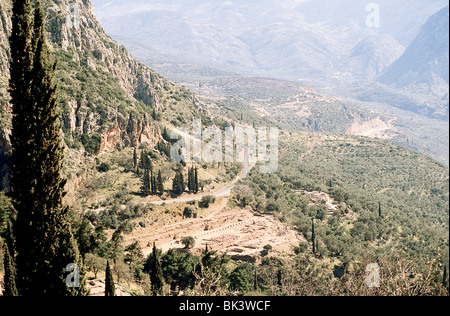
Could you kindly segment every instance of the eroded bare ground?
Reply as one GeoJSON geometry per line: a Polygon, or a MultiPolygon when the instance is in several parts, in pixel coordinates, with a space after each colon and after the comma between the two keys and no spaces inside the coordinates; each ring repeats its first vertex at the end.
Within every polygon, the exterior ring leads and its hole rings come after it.
{"type": "Polygon", "coordinates": [[[327,193],[324,192],[314,191],[298,190],[294,191],[306,197],[310,202],[310,206],[314,205],[315,206],[320,206],[325,207],[330,215],[334,214],[335,212],[342,211],[344,212],[342,217],[346,219],[354,219],[356,215],[348,206],[346,203],[337,201],[333,198],[327,193]]]}
{"type": "Polygon", "coordinates": [[[294,231],[270,216],[262,216],[248,209],[230,209],[222,203],[218,207],[207,210],[196,219],[181,219],[175,223],[166,226],[161,220],[145,229],[135,233],[126,239],[127,244],[139,241],[145,256],[151,253],[154,241],[157,247],[165,252],[173,248],[185,248],[180,239],[187,236],[192,236],[195,240],[195,246],[191,251],[198,254],[208,245],[208,249],[227,254],[238,259],[242,259],[259,256],[265,245],[272,245],[273,251],[286,252],[292,252],[292,246],[298,246],[300,242],[306,241],[294,231]]]}
{"type": "MultiPolygon", "coordinates": [[[[98,279],[96,280],[91,280],[87,282],[87,288],[90,292],[90,296],[98,297],[102,297],[105,296],[105,281],[103,280],[98,279]]],[[[115,295],[118,296],[132,296],[130,293],[125,290],[125,288],[119,285],[115,284],[115,295]]]]}

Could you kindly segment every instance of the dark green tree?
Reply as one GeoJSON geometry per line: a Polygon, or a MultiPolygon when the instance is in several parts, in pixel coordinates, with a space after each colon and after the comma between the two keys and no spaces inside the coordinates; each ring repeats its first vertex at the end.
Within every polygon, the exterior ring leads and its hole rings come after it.
{"type": "Polygon", "coordinates": [[[105,296],[110,297],[116,296],[115,295],[115,286],[112,273],[109,262],[109,259],[107,262],[105,280],[105,296]]]}
{"type": "Polygon", "coordinates": [[[152,193],[151,188],[152,190],[151,181],[152,181],[149,169],[145,169],[142,177],[142,181],[141,192],[142,196],[146,197],[150,195],[152,193]]]}
{"type": "Polygon", "coordinates": [[[133,153],[133,167],[135,171],[136,171],[138,167],[138,163],[137,150],[135,146],[133,153]]]}
{"type": "Polygon", "coordinates": [[[316,252],[316,245],[315,240],[316,242],[315,230],[314,219],[312,219],[312,247],[313,247],[312,250],[314,255],[316,252]]]}
{"type": "Polygon", "coordinates": [[[65,180],[62,176],[64,149],[60,132],[61,128],[56,86],[54,82],[56,63],[52,60],[46,38],[44,10],[40,1],[35,2],[34,22],[32,22],[31,6],[28,0],[15,0],[13,4],[13,30],[10,39],[11,52],[10,73],[10,90],[13,113],[13,123],[11,137],[12,150],[11,171],[11,183],[13,203],[17,213],[14,225],[17,283],[18,294],[26,296],[32,295],[37,296],[87,295],[82,264],[77,245],[73,236],[69,218],[69,208],[63,204],[65,180]],[[81,272],[79,287],[69,287],[66,283],[65,268],[71,264],[77,264],[81,272]]]}
{"type": "Polygon", "coordinates": [[[10,200],[4,193],[5,192],[0,192],[0,237],[2,237],[6,231],[7,229],[8,224],[10,223],[10,219],[14,211],[10,200]]]}
{"type": "Polygon", "coordinates": [[[122,244],[124,240],[123,233],[123,228],[124,227],[120,226],[114,232],[111,238],[110,245],[109,253],[110,257],[108,258],[112,259],[117,260],[121,255],[123,251],[123,247],[122,244]]]}
{"type": "Polygon", "coordinates": [[[177,286],[183,290],[187,288],[192,288],[195,283],[194,269],[199,259],[190,253],[181,253],[173,249],[171,249],[161,257],[161,262],[164,279],[170,286],[171,290],[175,291],[177,286]]]}
{"type": "Polygon", "coordinates": [[[178,170],[177,171],[175,177],[173,180],[173,184],[172,188],[174,192],[176,195],[180,195],[184,192],[186,185],[184,181],[183,173],[181,168],[178,170]]]}
{"type": "Polygon", "coordinates": [[[161,250],[157,249],[154,242],[152,252],[148,259],[149,274],[150,273],[151,286],[152,296],[161,296],[163,293],[164,280],[162,271],[161,260],[161,250]]]}
{"type": "Polygon", "coordinates": [[[161,170],[158,171],[157,182],[157,191],[160,196],[162,196],[164,193],[164,183],[162,177],[161,170]]]}
{"type": "Polygon", "coordinates": [[[158,190],[157,187],[157,181],[156,176],[153,175],[153,172],[151,172],[151,194],[153,195],[157,195],[158,190]]]}
{"type": "Polygon", "coordinates": [[[139,282],[141,279],[143,275],[142,270],[143,272],[143,266],[144,256],[141,248],[138,241],[136,241],[125,248],[126,253],[125,256],[124,260],[130,267],[132,271],[134,271],[135,280],[139,282]]]}
{"type": "Polygon", "coordinates": [[[182,243],[185,247],[185,249],[191,249],[195,247],[195,239],[191,236],[187,236],[189,237],[183,237],[181,241],[182,243]]]}
{"type": "Polygon", "coordinates": [[[199,191],[199,184],[198,175],[198,171],[197,167],[195,167],[194,176],[194,193],[196,193],[196,195],[199,191]]]}
{"type": "Polygon", "coordinates": [[[94,251],[95,243],[94,231],[93,230],[90,222],[86,219],[83,219],[74,224],[74,237],[76,238],[80,254],[83,258],[88,253],[94,251]]]}
{"type": "Polygon", "coordinates": [[[192,170],[191,168],[188,168],[188,183],[187,181],[188,191],[191,192],[192,192],[193,187],[192,170]]]}
{"type": "Polygon", "coordinates": [[[445,289],[447,286],[447,266],[444,266],[443,279],[443,285],[445,289]]]}
{"type": "Polygon", "coordinates": [[[188,186],[189,192],[196,193],[198,193],[199,184],[198,181],[198,177],[197,168],[189,168],[188,171],[188,186]]]}
{"type": "Polygon", "coordinates": [[[3,291],[3,295],[6,297],[14,296],[18,296],[18,293],[16,285],[16,271],[14,262],[13,258],[15,257],[11,253],[7,243],[6,243],[4,247],[4,269],[5,273],[4,278],[4,283],[5,287],[3,291]]]}
{"type": "Polygon", "coordinates": [[[248,292],[252,289],[251,276],[251,271],[248,267],[247,265],[240,265],[231,273],[229,278],[230,280],[230,286],[232,290],[237,291],[242,294],[244,294],[248,292]]]}

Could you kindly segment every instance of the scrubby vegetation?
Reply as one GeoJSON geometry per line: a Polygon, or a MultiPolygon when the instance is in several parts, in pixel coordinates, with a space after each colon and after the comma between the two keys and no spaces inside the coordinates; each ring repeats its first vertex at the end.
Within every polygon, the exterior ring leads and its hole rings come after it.
{"type": "Polygon", "coordinates": [[[433,273],[443,272],[443,267],[448,265],[449,194],[448,181],[448,168],[426,157],[387,142],[360,137],[307,136],[287,140],[281,144],[278,173],[266,175],[260,173],[255,169],[236,191],[235,200],[243,206],[250,205],[256,211],[273,214],[283,221],[295,226],[306,239],[311,241],[311,218],[315,218],[316,253],[322,258],[334,258],[343,267],[353,264],[357,265],[368,258],[370,254],[385,256],[390,260],[397,257],[414,263],[416,271],[426,271],[430,266],[431,260],[438,260],[433,273]],[[300,190],[325,192],[331,195],[341,206],[338,210],[329,214],[320,207],[311,204],[307,197],[301,194],[300,190]]]}

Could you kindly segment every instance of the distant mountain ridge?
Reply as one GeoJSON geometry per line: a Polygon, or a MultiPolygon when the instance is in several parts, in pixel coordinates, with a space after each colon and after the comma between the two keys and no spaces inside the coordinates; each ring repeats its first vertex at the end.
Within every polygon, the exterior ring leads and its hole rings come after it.
{"type": "Polygon", "coordinates": [[[430,80],[434,73],[448,84],[449,82],[449,8],[448,6],[431,17],[426,24],[422,27],[420,32],[416,38],[407,49],[400,59],[391,65],[380,78],[379,81],[385,84],[392,85],[402,88],[414,84],[422,83],[427,80],[430,80]]]}
{"type": "Polygon", "coordinates": [[[372,80],[377,78],[380,74],[403,54],[405,48],[398,43],[393,37],[385,35],[377,35],[379,36],[372,35],[361,41],[352,49],[350,58],[349,67],[353,67],[350,71],[356,75],[359,73],[362,78],[372,80]]]}
{"type": "Polygon", "coordinates": [[[417,0],[409,1],[402,0],[392,1],[382,0],[377,2],[380,9],[381,24],[379,28],[371,28],[365,23],[368,15],[367,3],[353,0],[328,0],[298,1],[294,0],[272,1],[268,0],[246,1],[197,0],[188,2],[177,0],[162,1],[128,0],[93,0],[100,20],[109,34],[127,46],[137,44],[148,53],[132,48],[132,53],[142,60],[150,58],[181,63],[200,63],[206,66],[253,76],[263,76],[298,81],[312,81],[327,79],[333,82],[351,78],[353,68],[357,73],[359,79],[373,78],[375,69],[377,75],[398,58],[401,47],[408,45],[423,21],[445,5],[444,0],[421,1],[417,0]],[[350,57],[358,43],[367,45],[367,39],[376,40],[377,47],[373,63],[350,57]]]}
{"type": "Polygon", "coordinates": [[[448,97],[449,93],[449,7],[447,6],[434,15],[424,24],[416,38],[406,50],[404,54],[385,71],[381,76],[378,81],[384,84],[398,88],[413,95],[427,95],[434,96],[434,100],[425,101],[433,112],[427,111],[429,115],[449,120],[449,101],[448,97]]]}

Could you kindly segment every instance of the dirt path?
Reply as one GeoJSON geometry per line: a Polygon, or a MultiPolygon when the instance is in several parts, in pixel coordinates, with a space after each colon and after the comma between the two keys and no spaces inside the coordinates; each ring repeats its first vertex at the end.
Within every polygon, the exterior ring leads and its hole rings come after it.
{"type": "Polygon", "coordinates": [[[202,194],[191,197],[180,198],[163,201],[149,202],[148,204],[158,205],[180,203],[186,203],[192,201],[197,201],[201,200],[205,196],[211,195],[217,198],[227,196],[229,196],[236,185],[240,181],[241,181],[247,177],[252,168],[256,165],[249,162],[249,157],[248,148],[245,149],[244,160],[245,158],[243,171],[241,176],[236,178],[233,183],[226,187],[216,192],[208,194],[202,194]]]}

